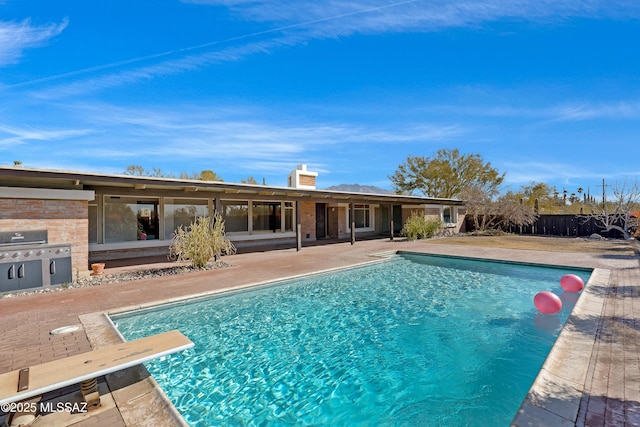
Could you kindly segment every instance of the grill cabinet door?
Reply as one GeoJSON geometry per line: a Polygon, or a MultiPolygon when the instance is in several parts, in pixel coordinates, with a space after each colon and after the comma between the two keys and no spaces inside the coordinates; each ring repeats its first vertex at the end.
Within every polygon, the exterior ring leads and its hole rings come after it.
{"type": "Polygon", "coordinates": [[[39,259],[33,261],[29,261],[9,263],[4,263],[0,264],[0,292],[9,292],[42,287],[42,263],[39,259]]]}
{"type": "Polygon", "coordinates": [[[49,260],[50,285],[58,285],[72,282],[72,276],[71,257],[65,257],[63,258],[54,258],[49,260]]]}

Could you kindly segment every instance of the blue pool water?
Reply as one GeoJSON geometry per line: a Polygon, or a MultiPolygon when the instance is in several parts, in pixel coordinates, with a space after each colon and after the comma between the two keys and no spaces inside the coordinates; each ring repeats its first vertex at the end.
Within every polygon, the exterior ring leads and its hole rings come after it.
{"type": "Polygon", "coordinates": [[[546,289],[562,295],[559,279],[566,273],[578,274],[586,283],[590,273],[586,271],[409,254],[403,254],[385,262],[219,296],[115,316],[120,332],[129,340],[177,328],[195,343],[194,349],[148,363],[147,367],[191,426],[230,425],[370,425],[508,426],[537,374],[575,302],[577,294],[565,295],[563,311],[553,316],[538,314],[532,303],[535,293],[546,289]]]}

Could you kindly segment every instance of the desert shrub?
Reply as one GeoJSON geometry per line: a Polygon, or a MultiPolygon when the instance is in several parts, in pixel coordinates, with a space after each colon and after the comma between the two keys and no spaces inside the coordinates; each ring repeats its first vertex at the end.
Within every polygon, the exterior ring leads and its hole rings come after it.
{"type": "Polygon", "coordinates": [[[178,262],[191,261],[193,268],[204,268],[210,259],[218,255],[225,254],[233,254],[236,250],[235,246],[226,238],[224,222],[221,215],[217,211],[211,219],[204,217],[198,217],[187,227],[179,226],[172,240],[170,247],[170,257],[178,262]]]}
{"type": "Polygon", "coordinates": [[[435,219],[426,219],[424,215],[413,213],[409,219],[406,222],[402,230],[402,234],[408,238],[409,240],[424,239],[433,237],[442,227],[442,221],[435,219]]]}

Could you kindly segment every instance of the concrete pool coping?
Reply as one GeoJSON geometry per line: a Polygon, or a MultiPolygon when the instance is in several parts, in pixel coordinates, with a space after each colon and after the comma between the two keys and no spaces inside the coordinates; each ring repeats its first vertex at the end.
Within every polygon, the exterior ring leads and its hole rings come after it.
{"type": "MultiPolygon", "coordinates": [[[[189,296],[207,294],[213,288],[227,288],[232,283],[245,285],[271,282],[279,279],[350,266],[372,260],[371,254],[403,251],[433,254],[584,268],[599,268],[610,271],[608,286],[593,286],[594,297],[604,300],[604,307],[598,320],[595,315],[576,320],[577,338],[583,338],[588,324],[599,320],[591,350],[567,343],[568,351],[551,350],[555,355],[541,371],[538,379],[553,385],[552,367],[564,359],[578,360],[569,350],[585,359],[589,353],[589,361],[576,418],[567,420],[576,411],[565,409],[565,404],[574,407],[580,387],[568,393],[561,386],[557,390],[532,387],[513,425],[550,425],[543,422],[548,413],[561,418],[559,425],[625,425],[640,425],[640,272],[638,256],[596,253],[561,252],[443,244],[435,244],[429,241],[401,242],[381,239],[357,242],[353,247],[347,243],[304,248],[300,253],[292,249],[237,255],[228,258],[234,267],[156,279],[149,279],[11,298],[0,299],[0,333],[5,338],[0,344],[0,373],[93,349],[83,329],[68,335],[50,336],[48,331],[57,327],[77,323],[80,316],[92,313],[114,312],[125,306],[155,305],[159,302],[183,299],[189,296]]],[[[138,415],[142,417],[142,397],[154,390],[154,381],[139,373],[125,375],[144,383],[134,382],[128,386],[144,388],[151,391],[136,394],[129,404],[138,403],[138,415]]],[[[116,409],[96,417],[105,424],[123,426],[137,424],[121,416],[116,409]]],[[[563,239],[549,238],[549,245],[562,244],[563,239]]],[[[562,378],[575,367],[572,362],[569,369],[560,370],[562,378]]],[[[147,412],[163,411],[152,404],[147,412]]],[[[173,425],[184,425],[182,420],[174,419],[173,425]]],[[[162,421],[168,425],[168,417],[162,421]]],[[[115,273],[118,268],[109,268],[115,273]]]]}
{"type": "MultiPolygon", "coordinates": [[[[581,292],[575,306],[556,340],[532,386],[512,422],[512,426],[529,426],[533,425],[546,426],[572,426],[578,423],[578,413],[586,379],[595,342],[595,336],[603,309],[605,298],[602,293],[593,291],[594,288],[605,288],[609,286],[610,270],[601,268],[592,269],[585,291],[581,292]]],[[[94,348],[114,344],[115,334],[119,340],[124,340],[111,321],[111,316],[174,304],[178,304],[258,287],[275,285],[279,282],[378,263],[398,254],[409,253],[443,256],[443,255],[424,252],[398,250],[368,255],[377,259],[344,267],[340,267],[309,273],[284,277],[275,281],[271,280],[230,287],[191,295],[123,307],[79,317],[94,348]]],[[[168,416],[181,418],[178,422],[184,422],[159,385],[150,376],[148,386],[142,389],[151,400],[150,404],[159,399],[163,399],[167,408],[172,408],[162,419],[168,416]]],[[[562,268],[582,268],[580,267],[492,259],[479,257],[464,257],[444,255],[444,257],[482,260],[562,268]]],[[[123,418],[135,418],[123,412],[123,418]]],[[[144,396],[135,396],[138,400],[144,396]]],[[[122,414],[124,408],[119,405],[122,414]]],[[[114,400],[119,401],[115,395],[114,400]]]]}
{"type": "MultiPolygon", "coordinates": [[[[162,388],[148,372],[142,364],[137,366],[105,377],[113,398],[117,405],[126,425],[138,425],[144,422],[150,425],[165,425],[169,419],[172,425],[188,427],[188,424],[174,406],[162,388]]],[[[123,307],[103,312],[97,312],[79,316],[80,321],[90,342],[93,349],[98,349],[126,341],[112,321],[111,316],[123,313],[132,312],[164,306],[176,303],[187,303],[191,301],[244,290],[257,288],[261,286],[271,286],[284,281],[320,274],[326,274],[337,271],[369,265],[381,262],[396,254],[385,252],[370,255],[374,260],[364,262],[345,267],[332,268],[316,272],[284,277],[275,281],[271,280],[224,288],[206,292],[123,307]]]]}
{"type": "Polygon", "coordinates": [[[577,424],[578,414],[591,359],[595,346],[596,334],[604,306],[605,297],[592,289],[609,286],[610,270],[596,268],[592,272],[589,280],[555,342],[534,382],[512,422],[512,426],[573,426],[577,424]]]}

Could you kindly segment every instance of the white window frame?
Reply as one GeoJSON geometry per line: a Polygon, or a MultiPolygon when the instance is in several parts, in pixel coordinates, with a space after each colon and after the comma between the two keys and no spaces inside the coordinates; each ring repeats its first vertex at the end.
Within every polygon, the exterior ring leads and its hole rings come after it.
{"type": "Polygon", "coordinates": [[[441,211],[441,219],[446,226],[449,227],[453,227],[457,226],[458,222],[458,210],[456,206],[448,205],[444,206],[442,206],[441,211]],[[450,209],[451,215],[450,213],[451,218],[449,219],[455,219],[455,221],[447,222],[445,220],[445,215],[444,213],[446,208],[450,209]]]}
{"type": "MultiPolygon", "coordinates": [[[[363,203],[359,203],[355,206],[363,205],[368,207],[366,208],[369,212],[369,227],[364,227],[360,228],[356,227],[355,231],[356,233],[363,232],[368,232],[375,231],[375,209],[376,205],[363,203]]],[[[346,205],[346,211],[345,215],[346,225],[346,232],[351,233],[350,209],[350,205],[346,205]]]]}

